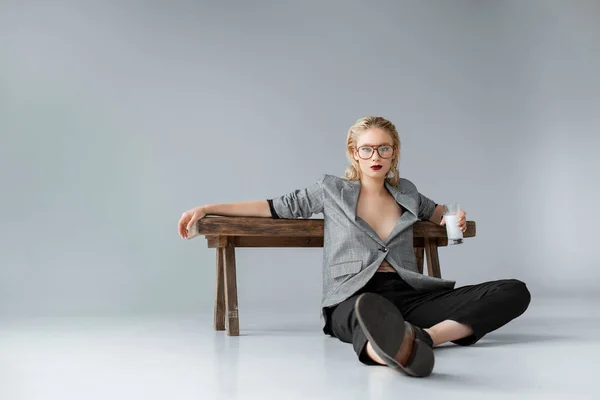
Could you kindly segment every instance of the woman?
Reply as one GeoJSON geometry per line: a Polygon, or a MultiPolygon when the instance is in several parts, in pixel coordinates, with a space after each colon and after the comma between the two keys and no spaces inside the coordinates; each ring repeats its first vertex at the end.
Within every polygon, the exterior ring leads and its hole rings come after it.
{"type": "MultiPolygon", "coordinates": [[[[312,186],[268,200],[202,206],[185,212],[179,222],[179,235],[185,239],[194,223],[208,214],[230,216],[256,216],[276,218],[307,218],[316,213],[324,213],[324,239],[322,319],[324,332],[344,342],[352,343],[359,360],[366,365],[386,365],[399,369],[412,376],[429,376],[434,368],[433,347],[449,341],[462,345],[474,344],[486,334],[502,326],[522,314],[530,303],[530,294],[525,284],[517,280],[500,280],[456,288],[455,281],[426,276],[418,272],[414,257],[412,225],[418,220],[427,220],[444,225],[443,208],[419,192],[413,182],[399,177],[398,166],[400,142],[395,125],[381,117],[367,117],[359,120],[349,129],[347,140],[347,156],[350,164],[343,178],[325,174],[312,186]]],[[[460,211],[457,223],[462,231],[466,231],[466,212],[460,211]]]]}

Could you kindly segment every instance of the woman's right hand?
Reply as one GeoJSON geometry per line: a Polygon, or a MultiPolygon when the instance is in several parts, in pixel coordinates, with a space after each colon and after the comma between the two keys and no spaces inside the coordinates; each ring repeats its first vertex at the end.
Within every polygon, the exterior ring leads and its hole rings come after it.
{"type": "Polygon", "coordinates": [[[178,225],[179,235],[183,238],[188,238],[189,234],[189,230],[193,227],[195,223],[206,215],[206,212],[203,206],[201,206],[189,210],[183,213],[178,225]]]}

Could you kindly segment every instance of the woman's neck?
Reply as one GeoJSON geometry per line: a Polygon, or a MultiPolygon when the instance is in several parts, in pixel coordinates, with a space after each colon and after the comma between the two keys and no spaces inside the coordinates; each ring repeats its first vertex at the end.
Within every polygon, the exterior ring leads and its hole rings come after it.
{"type": "Polygon", "coordinates": [[[362,177],[360,180],[361,187],[361,191],[366,194],[378,197],[388,194],[384,184],[386,179],[375,179],[367,177],[362,177]]]}

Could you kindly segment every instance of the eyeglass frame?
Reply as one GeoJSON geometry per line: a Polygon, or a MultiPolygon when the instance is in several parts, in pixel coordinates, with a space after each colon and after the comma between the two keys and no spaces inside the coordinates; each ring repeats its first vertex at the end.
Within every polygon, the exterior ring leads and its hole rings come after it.
{"type": "Polygon", "coordinates": [[[357,152],[359,158],[365,160],[370,159],[373,155],[376,150],[379,156],[380,157],[384,159],[390,159],[394,157],[395,152],[395,148],[393,145],[383,144],[385,145],[373,146],[369,146],[367,145],[354,148],[357,152]],[[392,154],[391,156],[387,158],[382,156],[382,155],[379,150],[380,147],[391,147],[392,149],[392,154]],[[369,157],[365,158],[361,157],[360,155],[360,151],[357,151],[361,148],[365,148],[366,147],[371,148],[371,153],[369,157]]]}

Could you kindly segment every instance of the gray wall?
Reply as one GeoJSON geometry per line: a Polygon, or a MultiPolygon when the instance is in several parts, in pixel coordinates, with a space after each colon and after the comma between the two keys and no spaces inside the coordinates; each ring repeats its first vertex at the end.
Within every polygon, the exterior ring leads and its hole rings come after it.
{"type": "MultiPolygon", "coordinates": [[[[184,242],[175,229],[182,211],[201,204],[264,199],[312,184],[323,173],[342,176],[346,165],[344,148],[347,129],[362,115],[381,115],[395,122],[402,139],[401,175],[413,181],[421,192],[438,202],[459,201],[477,223],[478,236],[463,245],[440,250],[443,276],[463,285],[509,277],[525,280],[535,296],[586,296],[596,292],[600,274],[596,234],[600,98],[600,1],[466,1],[338,2],[225,1],[81,2],[1,1],[0,6],[0,264],[0,316],[211,312],[216,258],[202,238],[184,242]]],[[[318,315],[321,289],[321,249],[244,249],[237,251],[240,311],[285,309],[318,315]],[[286,295],[294,298],[290,304],[281,301],[286,295]]]]}

